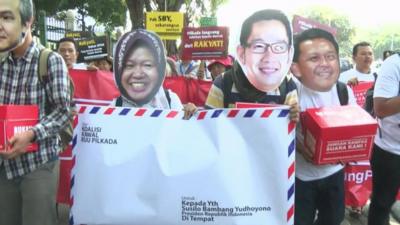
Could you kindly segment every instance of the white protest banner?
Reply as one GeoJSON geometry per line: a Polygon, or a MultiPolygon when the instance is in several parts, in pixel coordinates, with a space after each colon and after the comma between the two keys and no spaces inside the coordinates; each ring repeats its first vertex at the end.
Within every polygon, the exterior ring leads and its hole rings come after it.
{"type": "Polygon", "coordinates": [[[73,152],[75,165],[72,171],[72,182],[71,196],[73,200],[71,211],[71,224],[178,225],[272,225],[293,224],[294,184],[294,125],[288,121],[288,107],[273,109],[264,108],[256,109],[222,109],[201,111],[189,120],[182,120],[183,112],[167,110],[112,107],[80,106],[73,152]]]}

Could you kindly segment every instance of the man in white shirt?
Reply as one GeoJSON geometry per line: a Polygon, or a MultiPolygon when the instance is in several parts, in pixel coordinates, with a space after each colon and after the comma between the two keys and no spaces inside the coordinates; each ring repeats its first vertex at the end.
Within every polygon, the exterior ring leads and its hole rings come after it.
{"type": "Polygon", "coordinates": [[[379,128],[375,137],[375,143],[370,161],[373,176],[372,179],[373,186],[372,195],[368,218],[368,225],[376,225],[389,224],[389,216],[391,208],[395,201],[397,193],[400,187],[400,54],[394,54],[385,60],[381,66],[374,90],[374,112],[378,118],[379,128]]]}
{"type": "Polygon", "coordinates": [[[59,40],[57,45],[57,49],[58,53],[62,56],[66,64],[68,69],[81,69],[85,70],[87,69],[92,70],[93,68],[92,67],[88,67],[85,63],[77,63],[78,56],[79,54],[78,50],[77,45],[73,38],[70,38],[66,37],[59,40]]]}
{"type": "Polygon", "coordinates": [[[368,42],[361,42],[354,45],[353,50],[353,59],[355,63],[355,67],[340,74],[339,81],[346,83],[351,86],[352,85],[357,85],[361,81],[375,81],[375,77],[371,68],[372,63],[374,60],[373,50],[368,42]]]}
{"type": "MultiPolygon", "coordinates": [[[[338,88],[339,64],[338,44],[334,38],[329,32],[319,29],[308,29],[296,37],[294,46],[295,50],[292,67],[293,74],[297,77],[296,82],[298,90],[300,107],[303,112],[309,108],[315,108],[329,106],[336,106],[346,104],[356,104],[355,98],[351,89],[347,85],[343,90],[347,90],[348,98],[346,102],[340,100],[338,88]]],[[[304,137],[303,130],[300,125],[297,129],[296,175],[295,214],[294,225],[340,225],[344,217],[344,172],[343,165],[339,164],[316,165],[312,161],[314,153],[311,149],[304,146],[304,137]]]]}

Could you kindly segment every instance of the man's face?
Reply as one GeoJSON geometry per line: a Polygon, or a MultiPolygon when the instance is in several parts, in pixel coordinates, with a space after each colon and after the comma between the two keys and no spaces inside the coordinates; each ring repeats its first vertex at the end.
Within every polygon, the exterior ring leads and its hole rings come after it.
{"type": "Polygon", "coordinates": [[[370,67],[374,59],[374,57],[372,49],[370,46],[360,46],[357,48],[357,52],[355,56],[353,56],[353,58],[356,64],[356,67],[362,69],[370,69],[370,67]]]}
{"type": "Polygon", "coordinates": [[[292,69],[293,73],[301,79],[302,84],[311,89],[317,91],[324,92],[329,91],[332,87],[337,81],[340,72],[339,65],[339,58],[337,54],[333,44],[327,40],[322,38],[318,38],[316,39],[308,40],[301,43],[299,47],[300,53],[298,61],[299,62],[293,63],[292,69]]]}
{"type": "Polygon", "coordinates": [[[72,65],[76,63],[78,57],[78,53],[75,47],[74,43],[73,43],[69,41],[64,41],[66,42],[61,42],[59,45],[58,52],[63,58],[68,68],[72,68],[74,66],[72,65]]]}
{"type": "Polygon", "coordinates": [[[159,75],[156,61],[153,55],[148,48],[143,47],[139,47],[132,52],[128,57],[122,72],[121,81],[122,86],[131,99],[137,103],[141,104],[145,104],[152,98],[159,88],[159,79],[161,79],[159,75]]]}
{"type": "Polygon", "coordinates": [[[22,36],[21,35],[23,31],[23,27],[21,24],[21,19],[19,11],[19,7],[20,1],[18,0],[1,0],[0,3],[0,52],[11,50],[18,46],[21,41],[22,36]]]}
{"type": "Polygon", "coordinates": [[[246,46],[238,46],[237,51],[239,60],[250,83],[259,90],[266,92],[275,90],[278,87],[288,71],[290,65],[292,60],[292,50],[288,45],[289,41],[287,32],[283,23],[276,20],[265,20],[254,23],[252,27],[252,32],[248,38],[246,46]]]}

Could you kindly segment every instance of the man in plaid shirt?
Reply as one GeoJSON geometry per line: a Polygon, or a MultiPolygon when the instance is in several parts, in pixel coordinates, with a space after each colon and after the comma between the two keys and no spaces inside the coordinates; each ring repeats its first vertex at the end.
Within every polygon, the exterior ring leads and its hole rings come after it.
{"type": "Polygon", "coordinates": [[[0,224],[9,225],[27,224],[32,225],[53,225],[57,224],[55,202],[59,169],[58,154],[61,149],[58,134],[61,129],[73,115],[70,109],[70,89],[67,68],[61,56],[53,52],[49,55],[48,62],[49,79],[43,82],[39,81],[38,70],[40,47],[32,41],[31,28],[33,20],[33,5],[32,0],[0,0],[0,54],[4,54],[0,61],[0,104],[29,105],[38,105],[40,110],[39,123],[31,129],[25,132],[17,134],[8,140],[12,148],[8,151],[0,153],[0,224]],[[39,147],[36,152],[26,153],[26,148],[32,142],[37,142],[39,147]],[[50,110],[45,112],[45,104],[50,110]]]}

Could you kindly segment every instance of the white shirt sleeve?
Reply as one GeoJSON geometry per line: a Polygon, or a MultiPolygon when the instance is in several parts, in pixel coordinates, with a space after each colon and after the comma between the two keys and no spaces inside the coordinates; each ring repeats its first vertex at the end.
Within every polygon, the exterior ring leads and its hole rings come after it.
{"type": "Polygon", "coordinates": [[[399,95],[400,70],[400,56],[397,54],[395,54],[385,60],[382,65],[380,70],[375,84],[374,93],[373,98],[378,97],[391,98],[399,95]]]}
{"type": "Polygon", "coordinates": [[[347,83],[350,78],[352,78],[351,75],[353,74],[351,74],[353,70],[351,69],[346,71],[345,71],[339,75],[339,81],[344,82],[342,83],[347,83]]]}
{"type": "Polygon", "coordinates": [[[348,105],[357,105],[357,102],[353,91],[350,86],[347,85],[348,97],[348,105]]]}

